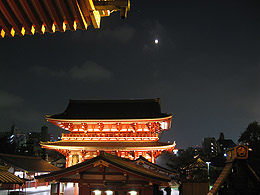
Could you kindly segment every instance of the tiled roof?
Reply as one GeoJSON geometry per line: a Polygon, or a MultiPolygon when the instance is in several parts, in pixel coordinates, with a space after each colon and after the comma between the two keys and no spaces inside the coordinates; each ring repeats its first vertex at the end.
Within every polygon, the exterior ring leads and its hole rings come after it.
{"type": "Polygon", "coordinates": [[[38,157],[33,157],[14,155],[4,154],[0,154],[0,161],[2,161],[7,164],[15,167],[18,169],[27,171],[32,172],[50,172],[60,170],[60,168],[54,166],[38,157]]]}
{"type": "Polygon", "coordinates": [[[76,173],[78,171],[76,170],[87,171],[86,170],[88,166],[100,160],[102,160],[114,166],[132,173],[133,174],[141,176],[146,178],[149,180],[154,180],[159,181],[168,182],[171,180],[168,176],[152,171],[134,163],[135,162],[128,159],[119,157],[118,156],[109,154],[102,151],[101,151],[100,155],[91,159],[78,164],[59,171],[53,172],[49,174],[38,176],[37,175],[36,179],[45,179],[59,177],[65,174],[71,173],[72,175],[76,173]],[[86,169],[84,170],[84,166],[86,169]]]}
{"type": "Polygon", "coordinates": [[[56,142],[43,142],[42,144],[43,146],[47,146],[72,147],[86,147],[90,148],[92,147],[96,149],[113,148],[130,148],[135,147],[133,148],[146,147],[158,147],[156,148],[165,147],[170,147],[176,144],[173,144],[155,141],[131,141],[133,142],[125,141],[102,141],[104,142],[96,141],[98,142],[90,141],[81,141],[83,142],[77,141],[58,141],[56,142]]]}
{"type": "Polygon", "coordinates": [[[155,99],[145,99],[123,100],[70,100],[68,105],[66,109],[63,113],[59,114],[54,114],[45,118],[56,119],[144,119],[148,118],[150,119],[155,118],[159,118],[171,116],[171,115],[161,112],[160,98],[155,99]]]}
{"type": "Polygon", "coordinates": [[[25,180],[22,179],[7,171],[8,169],[8,167],[0,166],[0,184],[17,184],[21,185],[25,183],[25,180]]]}
{"type": "Polygon", "coordinates": [[[149,165],[150,166],[155,168],[159,170],[161,170],[167,172],[171,174],[175,174],[178,172],[175,170],[170,170],[161,166],[158,165],[149,161],[145,158],[142,156],[141,155],[138,159],[134,160],[138,165],[138,162],[142,162],[142,161],[149,165]]]}

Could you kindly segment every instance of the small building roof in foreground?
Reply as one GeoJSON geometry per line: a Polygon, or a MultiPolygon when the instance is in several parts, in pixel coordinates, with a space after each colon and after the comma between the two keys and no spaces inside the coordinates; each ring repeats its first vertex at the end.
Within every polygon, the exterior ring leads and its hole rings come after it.
{"type": "Polygon", "coordinates": [[[156,172],[163,172],[169,175],[177,175],[177,170],[170,170],[164,167],[158,165],[149,161],[145,158],[142,156],[141,155],[138,159],[134,160],[135,163],[143,166],[143,164],[145,164],[150,167],[148,168],[151,169],[158,171],[156,172]]]}
{"type": "Polygon", "coordinates": [[[91,120],[98,119],[150,119],[168,117],[172,115],[170,114],[162,113],[161,110],[160,98],[154,99],[142,99],[120,100],[70,100],[68,105],[66,109],[63,113],[51,115],[46,116],[47,119],[69,119],[74,120],[79,119],[77,120],[87,119],[91,120]]]}
{"type": "Polygon", "coordinates": [[[14,167],[20,170],[22,170],[30,172],[50,172],[60,170],[60,168],[56,167],[45,161],[39,157],[33,157],[16,155],[4,154],[0,154],[0,162],[2,162],[9,165],[14,167]]]}
{"type": "Polygon", "coordinates": [[[3,184],[16,184],[23,185],[25,182],[26,181],[22,179],[9,172],[8,171],[8,167],[2,166],[0,166],[0,185],[3,184]]]}
{"type": "Polygon", "coordinates": [[[58,180],[68,175],[78,174],[79,173],[84,172],[85,173],[89,168],[102,165],[107,166],[112,166],[117,169],[143,178],[148,181],[154,180],[155,181],[160,183],[163,182],[169,182],[170,178],[166,175],[147,169],[142,166],[138,165],[132,161],[126,158],[122,158],[115,155],[109,154],[103,151],[101,151],[100,155],[91,159],[87,160],[83,162],[67,168],[59,171],[53,172],[49,174],[38,176],[37,175],[36,179],[47,181],[58,180]]]}

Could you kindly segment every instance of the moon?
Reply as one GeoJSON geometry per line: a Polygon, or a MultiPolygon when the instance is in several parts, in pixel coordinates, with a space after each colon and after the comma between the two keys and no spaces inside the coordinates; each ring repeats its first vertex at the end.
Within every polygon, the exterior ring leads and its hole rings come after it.
{"type": "Polygon", "coordinates": [[[156,38],[154,41],[155,44],[158,44],[159,42],[158,38],[157,40],[156,38]]]}

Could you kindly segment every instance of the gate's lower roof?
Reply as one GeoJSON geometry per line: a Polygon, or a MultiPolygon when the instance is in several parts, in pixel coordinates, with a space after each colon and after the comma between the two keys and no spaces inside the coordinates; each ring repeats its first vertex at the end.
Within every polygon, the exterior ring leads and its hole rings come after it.
{"type": "Polygon", "coordinates": [[[125,142],[113,141],[105,141],[101,142],[99,141],[95,142],[91,141],[86,141],[82,142],[78,141],[59,141],[57,142],[44,142],[41,144],[44,148],[55,149],[64,149],[77,150],[81,149],[88,150],[94,149],[93,150],[146,150],[163,150],[172,149],[175,147],[175,143],[169,144],[171,143],[167,143],[155,141],[133,141],[129,142],[123,141],[125,142]]]}

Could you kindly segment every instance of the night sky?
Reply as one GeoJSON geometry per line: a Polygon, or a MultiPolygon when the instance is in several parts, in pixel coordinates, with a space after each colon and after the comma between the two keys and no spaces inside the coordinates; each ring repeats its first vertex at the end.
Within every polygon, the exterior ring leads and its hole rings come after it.
{"type": "Polygon", "coordinates": [[[120,20],[119,12],[113,13],[110,17],[102,18],[100,29],[95,29],[91,26],[85,31],[68,31],[64,33],[57,32],[52,34],[39,35],[9,38],[0,39],[0,130],[9,131],[13,123],[17,126],[19,130],[26,132],[33,131],[40,131],[41,125],[48,125],[50,132],[58,132],[58,128],[45,121],[45,114],[56,114],[64,111],[70,99],[104,99],[161,98],[162,106],[162,111],[173,114],[172,129],[162,134],[162,141],[176,141],[178,148],[200,145],[204,137],[219,137],[220,132],[224,132],[226,138],[233,139],[236,143],[240,134],[251,121],[259,121],[260,113],[260,68],[259,64],[260,26],[260,10],[259,1],[243,0],[161,0],[132,0],[130,11],[126,20],[120,20]],[[158,39],[159,43],[155,45],[154,40],[158,39]]]}

